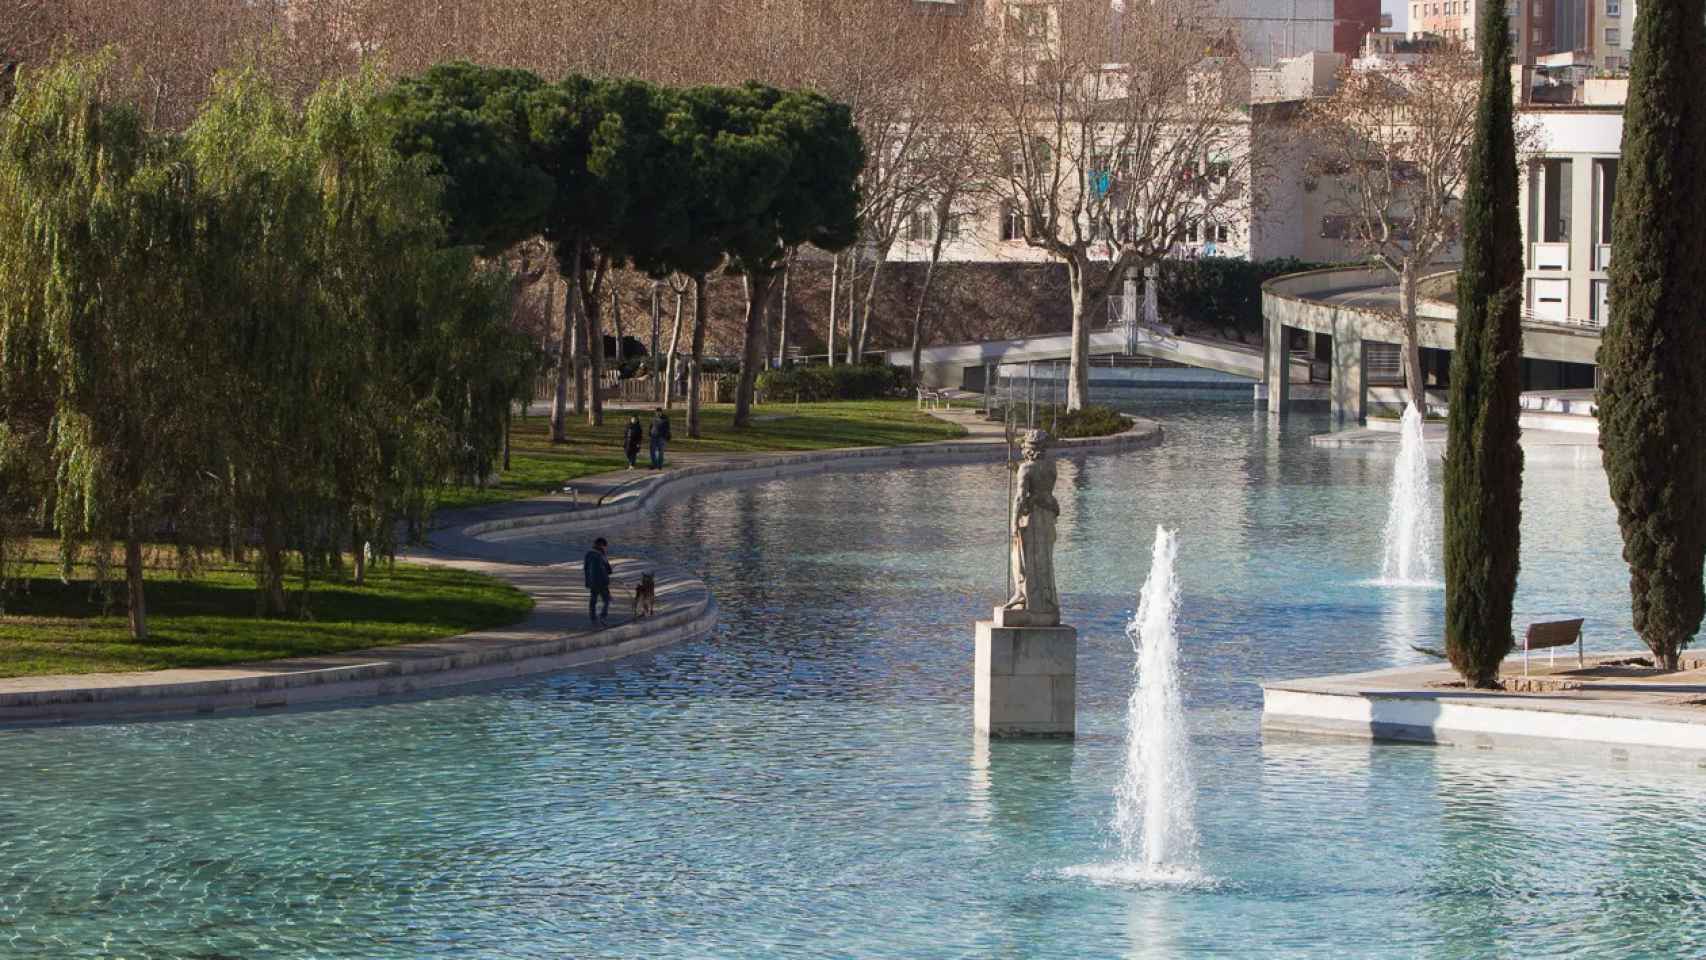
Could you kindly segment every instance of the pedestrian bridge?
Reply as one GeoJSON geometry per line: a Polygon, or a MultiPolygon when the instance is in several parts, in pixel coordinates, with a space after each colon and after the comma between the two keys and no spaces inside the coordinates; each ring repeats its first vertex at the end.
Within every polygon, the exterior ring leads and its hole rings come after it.
{"type": "MultiPolygon", "coordinates": [[[[1266,347],[1263,378],[1269,411],[1278,412],[1290,403],[1292,378],[1272,378],[1267,373],[1283,355],[1294,362],[1295,331],[1308,331],[1313,342],[1305,354],[1326,366],[1330,407],[1340,423],[1363,420],[1368,406],[1371,345],[1390,354],[1401,339],[1399,293],[1389,270],[1359,266],[1322,269],[1277,277],[1263,285],[1264,342],[1266,347]]],[[[1601,339],[1597,325],[1547,321],[1524,316],[1522,350],[1523,359],[1592,365],[1601,339]]],[[[1456,274],[1454,268],[1423,279],[1417,305],[1419,346],[1447,352],[1454,348],[1456,305],[1426,295],[1456,274]]]]}
{"type": "MultiPolygon", "coordinates": [[[[1093,357],[1140,356],[1250,379],[1253,383],[1265,379],[1264,354],[1259,347],[1210,338],[1179,336],[1145,324],[1115,323],[1090,331],[1089,356],[1093,357]]],[[[1070,358],[1072,337],[1069,332],[1014,339],[971,342],[924,348],[920,355],[919,385],[936,389],[981,389],[988,368],[1005,364],[1064,361],[1070,358]]],[[[893,350],[886,353],[887,363],[910,367],[911,350],[893,350]]],[[[1308,381],[1309,365],[1306,358],[1293,362],[1293,376],[1303,383],[1308,381]]]]}

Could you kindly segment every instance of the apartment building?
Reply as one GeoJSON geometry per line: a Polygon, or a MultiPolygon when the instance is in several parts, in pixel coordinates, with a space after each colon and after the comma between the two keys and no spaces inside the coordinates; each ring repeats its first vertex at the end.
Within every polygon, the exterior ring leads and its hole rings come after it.
{"type": "Polygon", "coordinates": [[[1603,326],[1607,318],[1608,268],[1611,261],[1611,214],[1615,198],[1623,120],[1622,94],[1626,80],[1585,80],[1597,89],[1581,98],[1600,102],[1526,106],[1521,116],[1538,126],[1542,153],[1528,162],[1521,181],[1520,209],[1523,219],[1525,262],[1525,314],[1535,320],[1593,327],[1603,326]]]}
{"type": "Polygon", "coordinates": [[[1636,6],[1634,0],[1586,0],[1593,7],[1596,23],[1590,26],[1590,45],[1592,64],[1599,71],[1614,74],[1625,73],[1629,67],[1633,49],[1636,6]]]}
{"type": "MultiPolygon", "coordinates": [[[[1217,16],[1226,22],[1229,35],[1252,66],[1272,66],[1280,61],[1315,52],[1356,56],[1365,35],[1381,26],[1380,0],[1208,0],[1217,16]]],[[[986,16],[998,17],[1005,31],[1018,31],[1043,50],[1054,21],[1056,0],[987,0],[986,16]]],[[[965,0],[913,0],[915,10],[967,10],[965,0]]]]}

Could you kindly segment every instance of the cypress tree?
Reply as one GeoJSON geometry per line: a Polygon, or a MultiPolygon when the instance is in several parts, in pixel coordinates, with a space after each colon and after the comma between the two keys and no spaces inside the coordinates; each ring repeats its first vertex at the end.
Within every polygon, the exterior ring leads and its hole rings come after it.
{"type": "Polygon", "coordinates": [[[1702,423],[1706,423],[1706,234],[1699,221],[1706,204],[1706,119],[1698,70],[1706,60],[1706,31],[1701,0],[1642,0],[1638,13],[1613,220],[1610,315],[1598,357],[1604,380],[1598,396],[1602,456],[1623,536],[1636,631],[1666,669],[1677,669],[1679,654],[1700,627],[1703,608],[1702,568],[1706,553],[1706,445],[1701,442],[1702,423]]]}
{"type": "Polygon", "coordinates": [[[1446,648],[1451,663],[1471,687],[1496,688],[1499,665],[1511,647],[1512,604],[1518,571],[1522,453],[1519,443],[1520,292],[1523,268],[1510,68],[1511,48],[1503,3],[1483,3],[1478,31],[1482,62],[1474,136],[1469,152],[1463,214],[1463,262],[1458,278],[1458,315],[1451,378],[1445,489],[1446,648]]]}

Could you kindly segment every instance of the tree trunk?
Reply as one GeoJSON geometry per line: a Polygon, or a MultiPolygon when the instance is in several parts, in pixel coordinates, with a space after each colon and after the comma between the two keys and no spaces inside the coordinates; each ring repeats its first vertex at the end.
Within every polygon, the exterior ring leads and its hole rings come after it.
{"type": "Polygon", "coordinates": [[[738,429],[749,426],[756,379],[763,355],[760,351],[766,304],[774,276],[766,273],[750,273],[745,275],[748,291],[743,351],[736,393],[733,426],[738,429]]]}
{"type": "Polygon", "coordinates": [[[133,640],[146,641],[148,636],[143,558],[143,545],[140,532],[133,517],[128,521],[125,549],[125,557],[128,611],[130,631],[133,640]]]}
{"type": "Polygon", "coordinates": [[[576,318],[576,279],[571,275],[564,301],[563,322],[559,347],[555,386],[552,402],[550,438],[552,443],[567,442],[566,426],[569,394],[572,385],[575,392],[575,410],[580,413],[581,404],[578,373],[579,365],[576,343],[579,328],[576,318]]]}
{"type": "Polygon", "coordinates": [[[587,409],[586,375],[587,359],[585,321],[581,309],[578,293],[574,293],[577,305],[572,334],[572,366],[574,395],[573,400],[573,410],[576,417],[586,415],[587,409]]]}
{"type": "Polygon", "coordinates": [[[1088,403],[1089,387],[1089,331],[1085,313],[1088,264],[1085,259],[1075,256],[1067,260],[1071,301],[1071,347],[1066,411],[1071,412],[1081,410],[1088,403]]]}
{"type": "Polygon", "coordinates": [[[683,293],[677,292],[675,306],[673,327],[669,344],[669,351],[664,378],[665,382],[664,405],[666,409],[672,408],[676,390],[677,366],[683,321],[683,293]]]}
{"type": "Polygon", "coordinates": [[[881,268],[886,260],[886,256],[879,256],[874,259],[868,284],[857,336],[854,345],[854,362],[861,362],[868,348],[870,327],[874,311],[874,302],[881,268]]]}
{"type": "MultiPolygon", "coordinates": [[[[761,305],[760,312],[761,319],[758,331],[758,340],[756,351],[758,359],[757,370],[761,372],[767,369],[769,365],[771,338],[770,310],[768,300],[771,292],[775,288],[773,283],[771,287],[765,294],[766,302],[761,305]]],[[[743,277],[743,291],[746,296],[746,309],[749,314],[753,308],[752,285],[743,277]]]]}
{"type": "Polygon", "coordinates": [[[691,353],[689,360],[688,405],[687,425],[689,437],[700,438],[701,372],[706,326],[706,279],[704,273],[694,276],[694,302],[691,353]]]}
{"type": "Polygon", "coordinates": [[[934,235],[930,255],[916,305],[912,326],[911,349],[911,366],[914,384],[921,387],[921,352],[926,332],[924,322],[927,300],[945,240],[950,205],[945,202],[938,205],[934,235]]]}
{"type": "Polygon", "coordinates": [[[788,345],[788,331],[787,326],[789,282],[794,254],[791,250],[783,266],[780,289],[776,369],[782,369],[785,364],[788,345]]]}
{"type": "Polygon", "coordinates": [[[846,289],[847,335],[845,363],[852,364],[857,361],[854,353],[856,336],[855,325],[855,308],[857,301],[857,278],[859,259],[857,245],[850,254],[849,268],[846,289]]]}
{"type": "Polygon", "coordinates": [[[1426,380],[1421,361],[1419,342],[1419,324],[1416,310],[1417,292],[1417,269],[1406,262],[1400,276],[1402,362],[1406,386],[1410,401],[1425,418],[1427,413],[1426,380]]]}
{"type": "Polygon", "coordinates": [[[606,261],[601,259],[595,270],[593,280],[583,297],[583,310],[586,320],[586,341],[588,358],[588,388],[589,392],[588,423],[594,426],[602,426],[604,411],[602,382],[604,369],[603,336],[600,313],[599,295],[606,268],[606,261]]]}
{"type": "Polygon", "coordinates": [[[262,574],[261,593],[262,615],[270,617],[283,617],[287,610],[285,591],[285,554],[278,519],[269,515],[262,523],[262,574]]]}
{"type": "Polygon", "coordinates": [[[653,280],[650,291],[651,333],[648,357],[651,383],[653,387],[653,401],[660,404],[664,399],[661,376],[659,349],[661,330],[661,293],[659,281],[653,280]]]}
{"type": "Polygon", "coordinates": [[[352,540],[351,545],[353,561],[354,583],[359,586],[364,585],[367,568],[367,558],[366,543],[358,524],[352,524],[351,533],[352,540]]]}
{"type": "Polygon", "coordinates": [[[610,296],[614,339],[616,372],[620,375],[625,359],[625,347],[619,291],[613,286],[610,296]]]}
{"type": "Polygon", "coordinates": [[[515,403],[511,401],[506,408],[504,420],[504,425],[502,459],[502,469],[507,472],[511,469],[512,429],[515,403]]]}
{"type": "Polygon", "coordinates": [[[841,272],[842,256],[838,253],[833,257],[827,332],[827,364],[832,367],[836,365],[836,342],[838,308],[837,297],[841,284],[841,272]]]}

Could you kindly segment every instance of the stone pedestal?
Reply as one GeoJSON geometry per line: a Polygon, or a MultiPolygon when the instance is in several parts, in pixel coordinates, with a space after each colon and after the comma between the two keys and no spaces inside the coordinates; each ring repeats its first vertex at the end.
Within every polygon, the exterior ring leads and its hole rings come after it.
{"type": "Polygon", "coordinates": [[[1058,616],[1040,617],[1020,611],[996,611],[996,619],[976,623],[974,722],[976,732],[998,737],[1073,737],[1075,731],[1076,629],[1056,623],[1030,625],[1017,622],[1038,619],[1058,621],[1058,616]]]}

